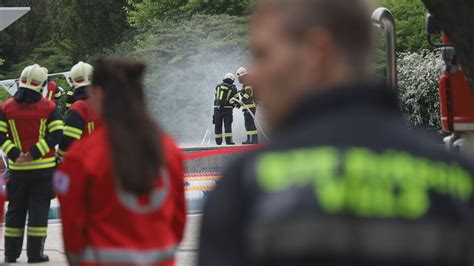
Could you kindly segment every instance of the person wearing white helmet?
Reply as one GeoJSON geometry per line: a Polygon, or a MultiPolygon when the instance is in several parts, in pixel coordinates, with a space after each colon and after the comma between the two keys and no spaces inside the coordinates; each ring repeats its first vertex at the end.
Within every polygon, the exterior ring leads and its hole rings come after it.
{"type": "Polygon", "coordinates": [[[232,136],[233,110],[235,106],[231,101],[237,94],[237,89],[234,84],[235,80],[235,76],[231,73],[227,73],[224,77],[223,82],[216,87],[215,92],[213,123],[215,126],[215,140],[217,145],[222,145],[224,137],[227,145],[236,145],[233,141],[232,136]],[[224,135],[222,128],[224,125],[224,135]]]}
{"type": "Polygon", "coordinates": [[[72,67],[70,74],[74,89],[74,100],[66,114],[65,120],[64,135],[59,145],[58,154],[59,156],[63,157],[72,143],[87,135],[90,135],[94,130],[97,119],[91,107],[87,101],[88,97],[87,89],[91,85],[93,69],[92,65],[91,65],[82,61],[72,67]]]}
{"type": "Polygon", "coordinates": [[[254,119],[257,110],[257,106],[256,102],[254,98],[254,94],[253,87],[249,83],[248,73],[246,68],[241,67],[237,70],[236,74],[240,83],[242,84],[243,88],[239,93],[241,97],[241,100],[243,104],[243,109],[245,122],[245,126],[247,133],[247,140],[242,144],[246,145],[253,144],[258,144],[258,134],[256,125],[254,119]]]}
{"type": "Polygon", "coordinates": [[[47,262],[49,257],[43,254],[45,240],[47,235],[48,217],[52,192],[52,176],[57,164],[55,149],[61,138],[64,125],[59,110],[54,102],[47,100],[41,93],[47,83],[47,70],[36,64],[26,67],[22,72],[19,81],[19,89],[15,95],[0,106],[0,146],[8,158],[8,167],[10,178],[6,188],[9,196],[9,203],[6,216],[5,235],[5,262],[14,263],[21,254],[25,227],[26,217],[28,217],[27,240],[27,254],[29,263],[47,262]]]}

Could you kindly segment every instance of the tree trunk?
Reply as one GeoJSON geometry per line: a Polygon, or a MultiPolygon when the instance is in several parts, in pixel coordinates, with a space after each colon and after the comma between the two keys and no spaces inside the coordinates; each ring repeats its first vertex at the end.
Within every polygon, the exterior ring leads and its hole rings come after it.
{"type": "Polygon", "coordinates": [[[444,31],[456,48],[457,57],[463,68],[471,88],[474,88],[474,7],[474,0],[422,0],[429,11],[434,17],[443,31],[444,31]]]}

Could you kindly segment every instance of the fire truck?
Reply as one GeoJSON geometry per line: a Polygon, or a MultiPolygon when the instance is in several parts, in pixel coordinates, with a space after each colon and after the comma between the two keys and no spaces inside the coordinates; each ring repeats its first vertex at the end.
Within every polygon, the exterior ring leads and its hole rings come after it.
{"type": "Polygon", "coordinates": [[[467,80],[457,57],[456,50],[446,34],[444,34],[432,15],[428,14],[426,20],[426,32],[430,43],[441,50],[444,63],[443,73],[439,81],[439,90],[441,113],[441,118],[443,131],[449,134],[451,134],[443,140],[447,149],[462,152],[460,153],[471,155],[474,150],[474,91],[470,86],[467,80]],[[443,40],[439,43],[433,42],[433,37],[437,37],[443,40]]]}

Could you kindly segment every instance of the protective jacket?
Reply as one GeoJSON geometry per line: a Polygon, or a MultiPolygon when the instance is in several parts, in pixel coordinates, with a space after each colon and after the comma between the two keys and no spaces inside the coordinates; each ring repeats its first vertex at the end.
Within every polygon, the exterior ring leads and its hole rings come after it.
{"type": "MultiPolygon", "coordinates": [[[[254,94],[253,87],[249,85],[245,85],[244,83],[243,88],[240,92],[241,98],[242,96],[242,101],[249,109],[258,107],[257,106],[257,105],[254,98],[254,94]]],[[[244,110],[246,110],[245,107],[244,110]]]]}
{"type": "Polygon", "coordinates": [[[182,154],[172,139],[166,135],[162,135],[163,154],[165,158],[164,168],[156,182],[154,190],[148,195],[138,197],[121,189],[112,172],[112,164],[110,150],[106,129],[102,126],[89,137],[76,142],[69,151],[54,178],[54,186],[60,202],[63,227],[64,244],[70,265],[156,265],[163,266],[174,265],[174,253],[183,236],[185,221],[184,175],[182,154]]]}
{"type": "Polygon", "coordinates": [[[223,82],[216,87],[215,95],[214,108],[218,110],[222,110],[222,111],[226,109],[232,110],[234,108],[234,104],[230,103],[230,100],[237,95],[238,92],[236,86],[234,85],[223,82]]]}
{"type": "Polygon", "coordinates": [[[362,85],[334,88],[305,99],[280,127],[270,143],[264,148],[239,159],[226,171],[216,190],[209,196],[202,223],[199,266],[244,265],[470,265],[474,259],[474,232],[473,167],[464,160],[446,152],[432,136],[407,127],[399,108],[395,91],[376,86],[362,85]]]}
{"type": "Polygon", "coordinates": [[[94,130],[97,122],[97,118],[90,105],[87,100],[82,98],[75,101],[71,108],[67,111],[65,119],[64,135],[59,145],[58,154],[63,157],[69,147],[73,142],[91,134],[94,130]]]}

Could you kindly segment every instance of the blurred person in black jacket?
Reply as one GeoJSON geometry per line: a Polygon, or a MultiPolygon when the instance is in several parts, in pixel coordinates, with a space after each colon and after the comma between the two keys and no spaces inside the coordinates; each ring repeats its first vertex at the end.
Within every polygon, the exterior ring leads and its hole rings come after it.
{"type": "Polygon", "coordinates": [[[365,0],[308,0],[261,0],[256,8],[252,20],[253,67],[250,72],[253,84],[257,87],[269,122],[275,128],[272,143],[239,159],[225,171],[223,178],[208,199],[202,223],[199,264],[203,266],[244,265],[469,265],[474,264],[473,235],[474,214],[473,195],[473,168],[463,160],[438,148],[430,135],[408,129],[399,109],[395,91],[372,83],[370,72],[372,29],[369,8],[365,0]]]}

